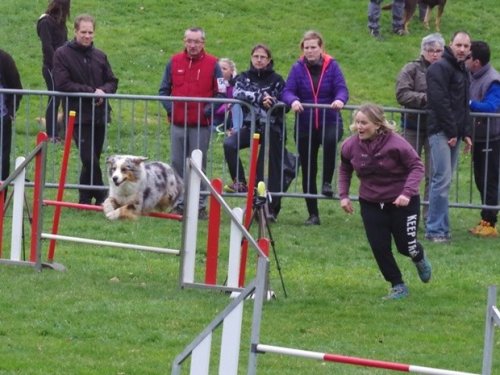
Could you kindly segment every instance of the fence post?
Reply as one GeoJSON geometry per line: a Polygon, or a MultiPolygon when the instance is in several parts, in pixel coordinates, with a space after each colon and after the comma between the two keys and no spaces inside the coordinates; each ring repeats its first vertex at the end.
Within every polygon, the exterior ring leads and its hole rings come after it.
{"type": "MultiPolygon", "coordinates": [[[[496,309],[496,286],[490,286],[488,289],[488,298],[486,316],[485,330],[484,349],[483,354],[482,375],[492,375],[492,356],[494,340],[495,322],[494,309],[496,309]]],[[[496,319],[498,324],[500,324],[500,316],[497,316],[496,319]]]]}

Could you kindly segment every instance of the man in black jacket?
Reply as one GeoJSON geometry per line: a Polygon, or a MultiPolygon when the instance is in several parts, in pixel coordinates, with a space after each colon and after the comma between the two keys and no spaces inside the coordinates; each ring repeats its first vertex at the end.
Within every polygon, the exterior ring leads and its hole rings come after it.
{"type": "Polygon", "coordinates": [[[435,242],[447,242],[451,239],[448,212],[448,196],[453,172],[456,166],[461,138],[465,143],[465,152],[469,152],[472,144],[471,140],[472,128],[468,105],[469,97],[469,74],[464,65],[470,54],[471,39],[468,33],[460,31],[453,35],[450,46],[446,46],[442,59],[429,66],[426,74],[427,86],[427,105],[428,111],[427,130],[429,138],[432,170],[429,194],[429,207],[426,228],[426,239],[435,242]]]}
{"type": "MultiPolygon", "coordinates": [[[[54,57],[54,64],[53,71],[56,89],[64,92],[91,93],[102,95],[117,92],[118,80],[114,75],[106,55],[93,45],[95,22],[92,16],[83,14],[76,17],[75,22],[75,39],[56,50],[54,57]]],[[[108,101],[101,97],[69,97],[62,101],[66,116],[69,111],[76,111],[75,127],[73,137],[80,152],[82,167],[80,175],[80,185],[104,186],[100,164],[100,158],[104,142],[106,125],[110,120],[110,107],[108,101]]],[[[79,189],[79,203],[86,204],[91,204],[94,197],[96,205],[101,205],[107,196],[107,192],[103,190],[79,189]]]]}
{"type": "MultiPolygon", "coordinates": [[[[2,181],[6,179],[10,172],[10,158],[12,131],[12,121],[19,106],[22,96],[18,94],[10,94],[0,93],[0,126],[1,130],[0,135],[1,146],[0,165],[0,178],[2,181]]],[[[6,52],[0,49],[0,89],[23,89],[20,79],[20,76],[13,58],[6,52]]]]}

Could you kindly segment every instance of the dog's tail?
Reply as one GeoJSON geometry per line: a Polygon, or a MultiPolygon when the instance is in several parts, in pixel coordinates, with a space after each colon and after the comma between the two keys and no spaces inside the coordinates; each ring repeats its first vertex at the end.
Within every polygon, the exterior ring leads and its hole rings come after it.
{"type": "Polygon", "coordinates": [[[381,7],[383,8],[381,9],[386,10],[391,10],[393,5],[393,3],[390,3],[381,7]]]}

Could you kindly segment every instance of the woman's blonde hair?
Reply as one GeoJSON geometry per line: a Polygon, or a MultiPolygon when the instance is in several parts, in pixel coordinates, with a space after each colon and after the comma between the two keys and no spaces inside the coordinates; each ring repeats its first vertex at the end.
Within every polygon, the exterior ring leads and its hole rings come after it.
{"type": "Polygon", "coordinates": [[[313,30],[310,30],[305,32],[303,37],[300,43],[300,46],[301,50],[302,50],[304,46],[304,42],[308,40],[318,40],[318,45],[319,47],[323,47],[323,39],[322,35],[318,32],[313,30]]]}
{"type": "Polygon", "coordinates": [[[232,72],[232,76],[233,78],[237,75],[237,71],[235,62],[232,60],[228,58],[221,58],[217,61],[220,63],[226,63],[230,68],[232,72]]]}
{"type": "MultiPolygon", "coordinates": [[[[363,113],[367,117],[369,121],[373,123],[379,127],[377,131],[379,133],[385,133],[393,131],[396,129],[396,125],[394,121],[390,121],[386,119],[383,108],[377,104],[371,103],[365,103],[360,106],[353,114],[353,120],[358,113],[363,113]]],[[[349,129],[353,132],[357,132],[357,126],[354,120],[349,129]]]]}

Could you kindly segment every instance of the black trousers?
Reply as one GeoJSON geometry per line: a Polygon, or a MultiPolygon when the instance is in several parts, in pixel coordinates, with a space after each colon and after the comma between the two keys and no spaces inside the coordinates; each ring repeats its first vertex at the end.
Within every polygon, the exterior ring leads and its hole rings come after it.
{"type": "MultiPolygon", "coordinates": [[[[57,96],[49,96],[45,115],[46,129],[47,134],[49,138],[59,137],[59,132],[57,120],[59,107],[61,102],[61,97],[57,96]]],[[[53,77],[52,73],[45,65],[42,69],[42,74],[47,86],[47,91],[54,91],[55,89],[53,77]]]]}
{"type": "MultiPolygon", "coordinates": [[[[94,127],[90,124],[75,124],[73,138],[79,150],[79,154],[82,165],[80,175],[79,183],[83,185],[104,186],[100,162],[100,158],[102,153],[106,129],[105,125],[95,125],[94,127]]],[[[79,188],[79,203],[90,204],[93,197],[97,204],[102,203],[108,194],[105,190],[99,190],[79,188]]]]}
{"type": "Polygon", "coordinates": [[[391,203],[382,204],[369,202],[360,198],[360,207],[367,238],[378,266],[382,274],[386,281],[390,282],[392,286],[403,283],[402,275],[394,256],[391,247],[392,238],[399,253],[410,258],[415,262],[420,261],[423,257],[423,247],[417,240],[417,233],[420,205],[420,198],[418,195],[411,198],[408,206],[404,207],[397,207],[391,203]]]}
{"type": "MultiPolygon", "coordinates": [[[[474,179],[476,186],[479,191],[481,198],[483,204],[495,206],[499,204],[499,182],[500,160],[500,140],[490,141],[488,145],[484,142],[475,142],[473,148],[474,179]]],[[[497,222],[498,210],[481,209],[481,218],[489,222],[495,226],[497,222]]]]}
{"type": "MultiPolygon", "coordinates": [[[[317,161],[318,157],[319,147],[323,145],[323,161],[322,184],[332,182],[336,161],[335,159],[338,140],[341,136],[337,126],[325,126],[324,129],[313,130],[307,133],[300,133],[296,134],[296,140],[302,171],[302,188],[304,193],[317,194],[317,179],[318,165],[317,161]]],[[[319,215],[317,199],[313,198],[306,198],[305,200],[309,215],[319,215]]]]}
{"type": "Polygon", "coordinates": [[[12,121],[9,115],[6,115],[0,118],[0,124],[1,130],[0,134],[1,148],[1,181],[5,180],[9,176],[10,170],[10,155],[11,151],[12,129],[12,121]]]}
{"type": "MultiPolygon", "coordinates": [[[[251,128],[244,126],[224,140],[224,153],[230,174],[232,179],[246,183],[245,171],[239,155],[239,150],[250,147],[252,137],[251,128]]],[[[269,192],[280,192],[282,185],[281,180],[282,172],[283,138],[281,129],[275,127],[271,127],[269,133],[269,163],[268,184],[267,188],[269,192]]],[[[265,134],[262,132],[260,136],[260,144],[257,162],[256,181],[264,181],[264,156],[265,134]]],[[[281,197],[273,196],[270,207],[277,216],[281,207],[281,197]]]]}

